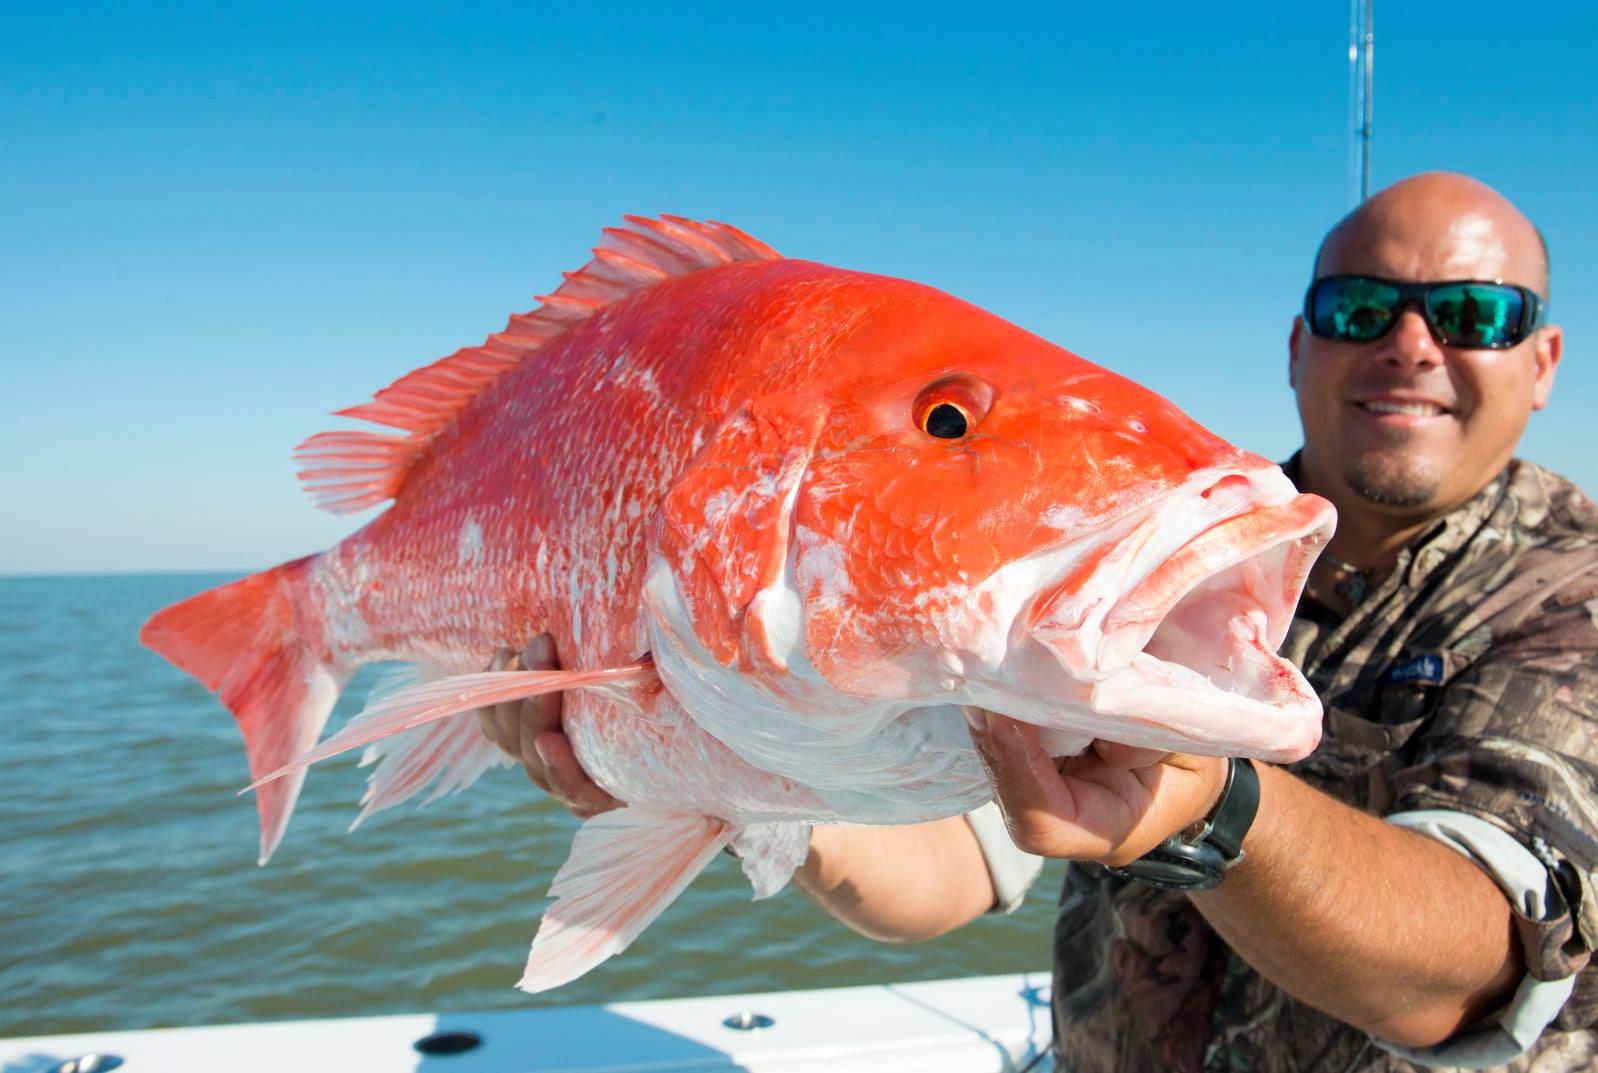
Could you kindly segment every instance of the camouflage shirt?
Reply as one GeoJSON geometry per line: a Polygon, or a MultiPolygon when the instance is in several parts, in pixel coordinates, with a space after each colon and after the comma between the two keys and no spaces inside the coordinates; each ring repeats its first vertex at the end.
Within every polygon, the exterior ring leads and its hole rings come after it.
{"type": "MultiPolygon", "coordinates": [[[[1505,829],[1550,869],[1553,909],[1546,920],[1515,918],[1528,975],[1542,981],[1578,976],[1574,991],[1531,1049],[1503,1069],[1541,1073],[1598,1069],[1598,967],[1586,967],[1598,939],[1598,840],[1598,510],[1574,485],[1529,463],[1516,461],[1478,496],[1444,519],[1403,552],[1395,568],[1359,598],[1345,618],[1308,599],[1301,605],[1282,651],[1299,665],[1326,705],[1324,738],[1316,752],[1290,770],[1347,804],[1384,816],[1416,809],[1443,809],[1481,817],[1505,829]]],[[[1055,937],[1055,1013],[1060,1069],[1081,1073],[1166,1070],[1277,1073],[1392,1073],[1422,1068],[1381,1049],[1368,1035],[1296,1001],[1249,967],[1219,939],[1184,895],[1115,880],[1096,865],[1072,865],[1067,873],[1055,937]]]]}

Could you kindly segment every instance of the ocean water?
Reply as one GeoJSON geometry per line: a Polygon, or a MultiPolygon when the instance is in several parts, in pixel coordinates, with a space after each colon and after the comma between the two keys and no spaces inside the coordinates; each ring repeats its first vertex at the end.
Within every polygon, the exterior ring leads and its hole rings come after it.
{"type": "MultiPolygon", "coordinates": [[[[880,945],[848,932],[792,888],[756,904],[734,860],[721,857],[624,953],[563,988],[532,997],[513,988],[576,822],[512,768],[491,771],[464,793],[421,808],[402,804],[346,834],[365,781],[353,754],[318,765],[310,775],[286,839],[269,866],[256,867],[256,809],[236,793],[248,780],[243,748],[230,717],[205,689],[136,643],[137,628],[157,608],[231,578],[232,574],[0,578],[0,1036],[433,1010],[466,1011],[913,980],[1029,970],[1046,966],[1059,865],[1049,868],[1026,905],[1008,918],[986,918],[936,942],[880,945]]],[[[330,722],[335,728],[356,711],[375,674],[368,668],[347,689],[330,722]]]]}

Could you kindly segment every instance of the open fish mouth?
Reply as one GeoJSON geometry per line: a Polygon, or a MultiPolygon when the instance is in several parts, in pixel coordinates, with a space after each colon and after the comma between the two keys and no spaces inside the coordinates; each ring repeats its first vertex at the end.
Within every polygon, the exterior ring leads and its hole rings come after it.
{"type": "MultiPolygon", "coordinates": [[[[1030,631],[1077,680],[1085,684],[1093,723],[1111,719],[1116,740],[1170,750],[1218,755],[1248,755],[1275,762],[1292,762],[1310,753],[1319,742],[1321,705],[1295,666],[1276,654],[1314,559],[1331,534],[1335,515],[1330,504],[1316,496],[1297,494],[1262,506],[1249,504],[1217,520],[1206,511],[1166,512],[1153,516],[1097,556],[1096,562],[1042,595],[1033,606],[1030,631]]],[[[1246,479],[1228,478],[1232,498],[1258,501],[1257,492],[1246,479]]]]}

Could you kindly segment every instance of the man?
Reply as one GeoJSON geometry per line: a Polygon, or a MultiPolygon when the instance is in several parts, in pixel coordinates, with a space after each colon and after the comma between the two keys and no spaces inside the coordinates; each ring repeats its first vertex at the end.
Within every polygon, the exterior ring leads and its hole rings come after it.
{"type": "MultiPolygon", "coordinates": [[[[1212,890],[1170,891],[1109,873],[1101,864],[1140,874],[1141,857],[1229,805],[1234,764],[1222,759],[1159,754],[1105,743],[1058,764],[1040,747],[1033,727],[977,712],[971,729],[1015,846],[1071,861],[1056,934],[1055,1016],[1061,1067],[1072,1070],[1409,1070],[1420,1064],[1556,1071],[1598,1066],[1598,973],[1586,969],[1598,932],[1598,510],[1565,480],[1511,457],[1531,412],[1546,405],[1562,350],[1561,331],[1538,320],[1548,286],[1546,251],[1535,228],[1499,194],[1461,175],[1426,174],[1375,195],[1331,231],[1317,256],[1314,286],[1291,334],[1289,371],[1304,430],[1304,449],[1286,467],[1302,489],[1328,497],[1339,508],[1339,530],[1313,572],[1286,646],[1328,709],[1321,748],[1291,769],[1255,764],[1260,799],[1238,861],[1212,890]]],[[[896,829],[818,828],[797,882],[838,918],[882,939],[929,938],[1013,899],[1017,856],[976,816],[896,829]]],[[[578,770],[549,706],[485,713],[484,730],[527,763],[532,778],[583,815],[615,805],[578,770]]]]}

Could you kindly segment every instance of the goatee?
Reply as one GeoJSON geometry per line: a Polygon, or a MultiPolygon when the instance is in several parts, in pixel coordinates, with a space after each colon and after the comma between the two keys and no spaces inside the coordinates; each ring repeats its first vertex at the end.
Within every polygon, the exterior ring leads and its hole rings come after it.
{"type": "Polygon", "coordinates": [[[1373,504],[1401,508],[1421,507],[1432,501],[1439,489],[1439,475],[1422,459],[1404,455],[1396,457],[1378,455],[1353,459],[1346,465],[1344,477],[1351,490],[1373,504]]]}

